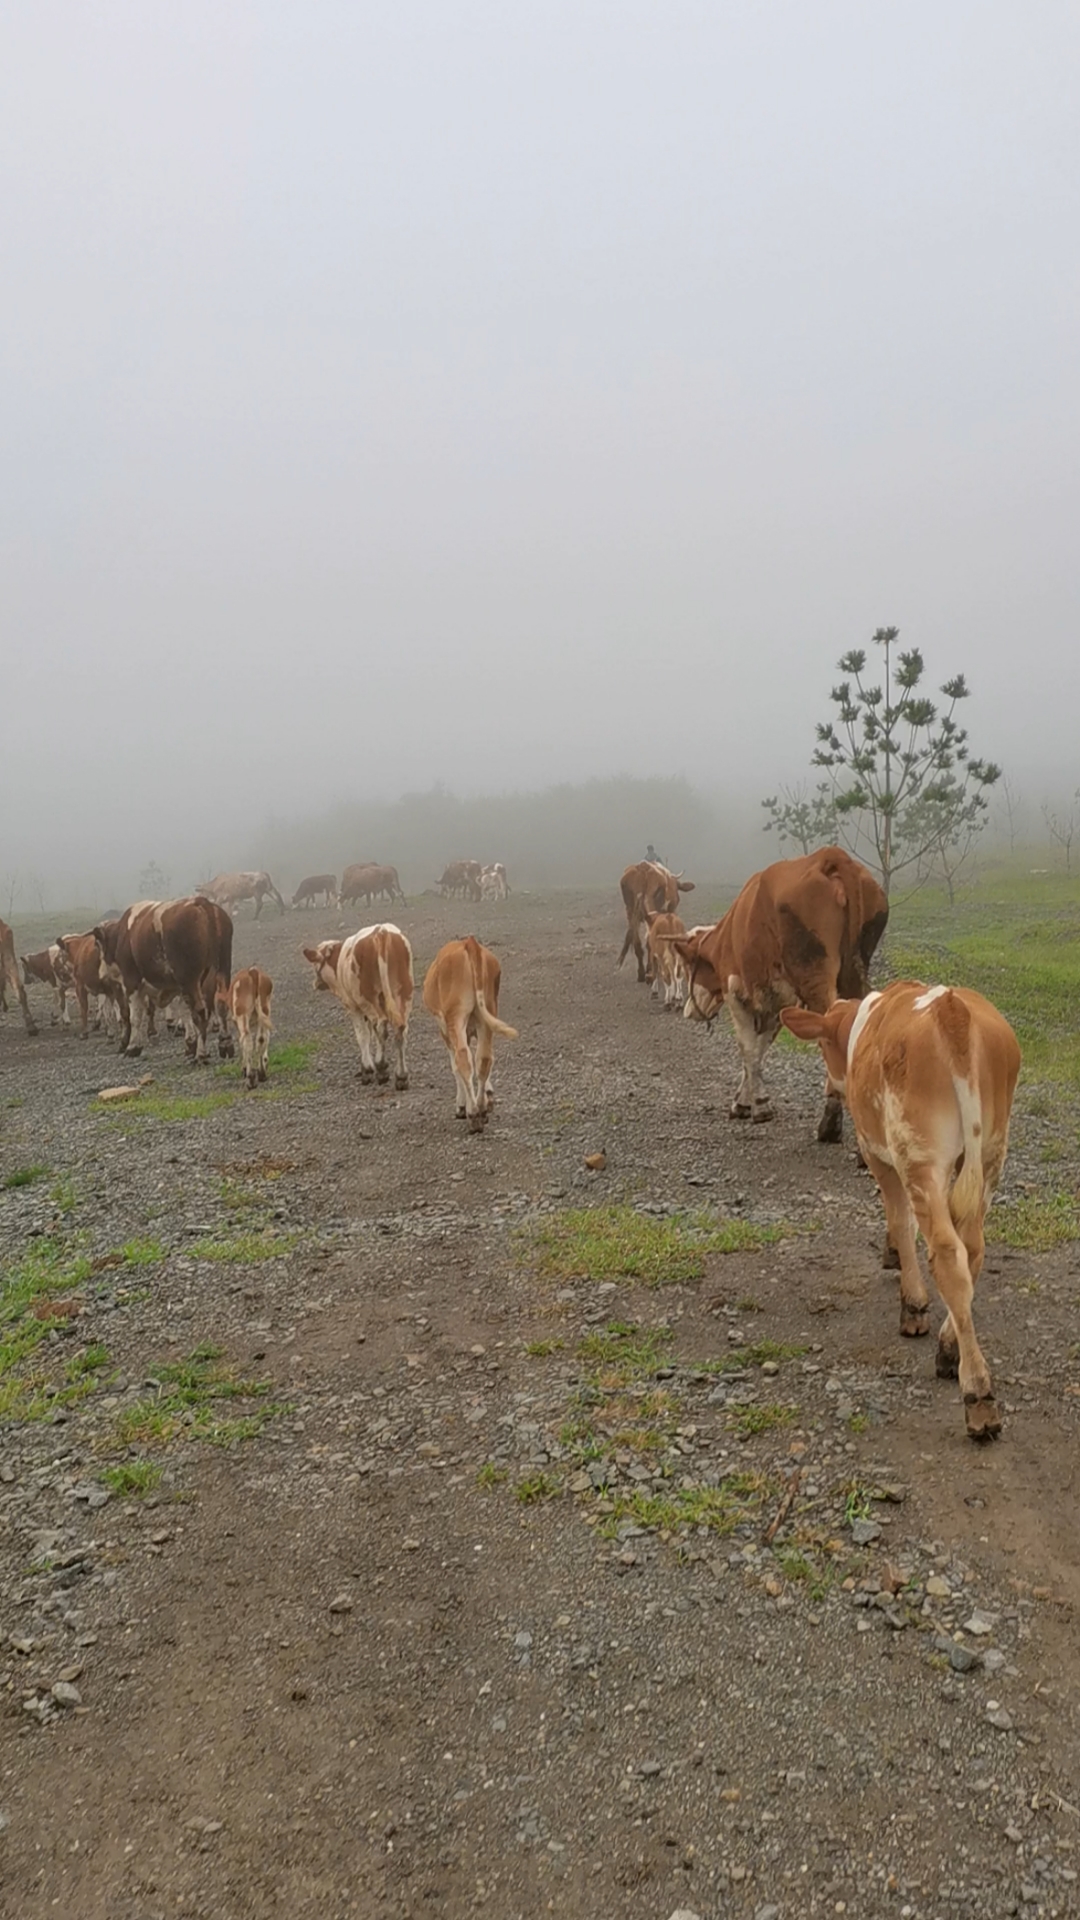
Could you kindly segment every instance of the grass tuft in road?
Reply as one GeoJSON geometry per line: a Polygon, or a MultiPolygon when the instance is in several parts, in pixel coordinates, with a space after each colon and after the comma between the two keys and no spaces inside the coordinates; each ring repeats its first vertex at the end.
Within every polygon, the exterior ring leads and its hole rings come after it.
{"type": "Polygon", "coordinates": [[[5,1175],[0,1184],[3,1190],[10,1191],[28,1187],[38,1181],[49,1176],[51,1170],[43,1165],[35,1165],[14,1169],[5,1175]]]}
{"type": "Polygon", "coordinates": [[[1014,1201],[995,1204],[988,1213],[986,1223],[986,1239],[990,1242],[1030,1251],[1045,1251],[1057,1245],[1080,1239],[1080,1197],[1073,1193],[1059,1191],[1022,1197],[1014,1201]]]}
{"type": "Polygon", "coordinates": [[[282,1409],[268,1399],[270,1382],[235,1377],[231,1366],[222,1363],[222,1350],[211,1345],[200,1346],[184,1361],[163,1365],[157,1369],[155,1393],[123,1410],[116,1423],[116,1437],[121,1444],[165,1447],[181,1433],[219,1445],[252,1437],[282,1409]],[[220,1405],[241,1400],[259,1403],[242,1415],[225,1417],[220,1405]]]}
{"type": "Polygon", "coordinates": [[[703,1212],[679,1217],[645,1215],[624,1204],[601,1207],[566,1210],[542,1221],[532,1235],[541,1275],[560,1281],[590,1279],[598,1282],[627,1279],[651,1285],[684,1284],[702,1277],[707,1256],[759,1250],[791,1236],[797,1229],[785,1223],[756,1224],[750,1221],[720,1218],[703,1212]]]}
{"type": "Polygon", "coordinates": [[[99,1476],[100,1482],[118,1496],[141,1497],[155,1488],[161,1482],[162,1468],[157,1464],[144,1460],[134,1460],[104,1469],[99,1476]]]}
{"type": "Polygon", "coordinates": [[[207,1239],[193,1243],[188,1252],[195,1258],[213,1263],[247,1265],[284,1257],[294,1250],[301,1240],[298,1234],[276,1234],[268,1229],[234,1234],[216,1239],[207,1239]]]}

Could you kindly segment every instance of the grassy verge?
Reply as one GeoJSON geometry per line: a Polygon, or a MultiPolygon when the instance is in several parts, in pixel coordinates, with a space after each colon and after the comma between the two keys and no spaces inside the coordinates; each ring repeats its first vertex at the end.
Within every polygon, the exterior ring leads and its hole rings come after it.
{"type": "Polygon", "coordinates": [[[269,1399],[270,1382],[238,1377],[216,1346],[202,1345],[183,1361],[160,1365],[154,1373],[152,1393],[123,1409],[116,1422],[115,1437],[119,1445],[164,1448],[177,1437],[185,1436],[223,1445],[252,1437],[282,1409],[269,1399]]]}
{"type": "Polygon", "coordinates": [[[0,1419],[39,1420],[86,1397],[102,1381],[109,1359],[105,1348],[94,1342],[67,1358],[57,1353],[49,1336],[77,1319],[80,1293],[103,1268],[138,1268],[164,1256],[164,1249],[157,1242],[134,1240],[106,1255],[92,1258],[73,1240],[43,1238],[32,1242],[22,1257],[7,1268],[0,1283],[0,1419]]]}
{"type": "MultiPolygon", "coordinates": [[[[287,1042],[271,1049],[269,1061],[270,1081],[252,1092],[245,1088],[238,1062],[220,1062],[200,1087],[185,1077],[182,1091],[168,1084],[150,1086],[121,1110],[103,1107],[95,1100],[92,1107],[106,1125],[125,1128],[130,1121],[175,1124],[205,1118],[230,1107],[240,1099],[266,1103],[313,1090],[315,1083],[306,1074],[321,1043],[318,1037],[287,1042]]],[[[177,1066],[177,1074],[189,1075],[194,1070],[177,1066]]]]}

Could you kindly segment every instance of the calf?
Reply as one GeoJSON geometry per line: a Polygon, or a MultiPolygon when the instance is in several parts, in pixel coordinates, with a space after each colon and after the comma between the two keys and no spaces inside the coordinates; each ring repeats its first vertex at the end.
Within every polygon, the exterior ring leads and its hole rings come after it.
{"type": "Polygon", "coordinates": [[[890,1243],[900,1255],[901,1334],[916,1337],[928,1333],[928,1297],[916,1250],[916,1227],[925,1238],[935,1285],[948,1311],[938,1339],[937,1370],[942,1377],[959,1377],[968,1434],[977,1441],[997,1437],[1001,1426],[988,1368],[975,1336],[972,1314],[973,1291],[984,1259],[984,1215],[1005,1163],[1012,1101],[1022,1056],[1014,1032],[996,1008],[974,991],[902,981],[862,1000],[837,1000],[827,1013],[785,1007],[780,1019],[797,1037],[819,1042],[832,1085],[844,1093],[863,1156],[882,1193],[890,1243]]]}
{"type": "Polygon", "coordinates": [[[493,1101],[491,1082],[494,1034],[516,1039],[517,1032],[497,1018],[501,970],[497,957],[471,936],[444,944],[428,970],[423,987],[424,1006],[437,1020],[451,1059],[457,1092],[456,1117],[468,1117],[471,1131],[482,1132],[493,1101]]]}
{"type": "Polygon", "coordinates": [[[72,983],[66,960],[58,943],[53,943],[50,947],[33,954],[20,956],[25,984],[29,986],[38,983],[50,986],[56,995],[56,1005],[50,1016],[50,1022],[53,1026],[59,1022],[70,1025],[70,1016],[67,1004],[67,993],[72,983]]]}
{"type": "Polygon", "coordinates": [[[672,943],[687,936],[686,926],[677,914],[647,912],[647,971],[649,975],[651,997],[657,998],[662,989],[665,1010],[683,1005],[685,1001],[687,972],[685,961],[672,943]]]}
{"type": "Polygon", "coordinates": [[[234,974],[228,992],[228,1007],[239,1036],[244,1077],[249,1088],[267,1080],[267,1062],[271,1023],[270,1012],[273,984],[269,976],[256,965],[234,974]]]}
{"type": "Polygon", "coordinates": [[[479,885],[484,900],[505,900],[510,891],[506,875],[505,864],[498,862],[482,868],[479,885]]]}
{"type": "MultiPolygon", "coordinates": [[[[104,967],[101,948],[94,933],[60,936],[56,944],[62,953],[79,1010],[80,1021],[79,1038],[87,1039],[91,997],[94,1001],[94,1028],[100,1027],[104,1011],[107,1032],[111,1026],[111,1013],[115,1011],[119,1025],[123,1026],[128,1012],[125,992],[121,983],[107,974],[104,967]]],[[[111,929],[116,923],[102,923],[111,929]]]]}
{"type": "Polygon", "coordinates": [[[352,1022],[361,1056],[361,1083],[386,1082],[390,1074],[385,1055],[387,1042],[392,1037],[397,1055],[396,1086],[400,1091],[408,1087],[406,1056],[407,1034],[414,989],[411,946],[401,930],[388,922],[359,931],[343,941],[327,940],[302,951],[315,970],[315,988],[335,993],[352,1022]]]}
{"type": "Polygon", "coordinates": [[[13,993],[18,1000],[22,1011],[27,1033],[33,1037],[38,1031],[30,1010],[24,985],[18,970],[13,932],[9,925],[0,918],[0,1011],[7,1011],[7,992],[13,993]]]}
{"type": "Polygon", "coordinates": [[[310,876],[301,881],[293,896],[291,905],[295,908],[313,903],[319,894],[323,895],[327,906],[335,904],[337,897],[336,875],[330,873],[310,876]]]}
{"type": "Polygon", "coordinates": [[[625,869],[620,881],[620,889],[627,920],[627,931],[616,967],[620,967],[632,948],[637,960],[639,983],[651,978],[647,970],[642,935],[647,928],[649,913],[677,913],[681,894],[694,890],[695,883],[687,881],[656,862],[642,861],[625,869]]]}

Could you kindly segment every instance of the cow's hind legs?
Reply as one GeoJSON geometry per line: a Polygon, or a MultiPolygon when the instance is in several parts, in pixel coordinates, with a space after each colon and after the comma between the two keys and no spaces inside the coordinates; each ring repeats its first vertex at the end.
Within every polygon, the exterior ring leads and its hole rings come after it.
{"type": "Polygon", "coordinates": [[[742,1078],[731,1111],[732,1117],[740,1119],[750,1118],[756,1123],[770,1122],[774,1117],[774,1111],[763,1081],[763,1062],[765,1054],[777,1035],[780,1023],[778,1016],[755,1015],[737,996],[732,995],[729,1001],[733,1025],[743,1064],[742,1078]]]}
{"type": "Polygon", "coordinates": [[[372,1037],[369,1023],[360,1014],[353,1017],[354,1030],[361,1058],[359,1077],[363,1085],[371,1085],[375,1078],[375,1069],[372,1051],[372,1037]]]}
{"type": "Polygon", "coordinates": [[[950,1213],[947,1197],[936,1181],[917,1200],[920,1227],[927,1242],[935,1283],[948,1311],[939,1346],[939,1365],[950,1366],[954,1342],[957,1354],[957,1369],[968,1435],[979,1442],[994,1439],[1001,1431],[1001,1417],[994,1398],[990,1373],[975,1333],[972,1314],[973,1278],[982,1262],[982,1221],[969,1223],[961,1239],[950,1213]]]}
{"type": "Polygon", "coordinates": [[[915,1219],[904,1184],[891,1166],[870,1154],[868,1163],[881,1192],[886,1216],[888,1245],[896,1249],[896,1264],[900,1270],[900,1334],[906,1337],[923,1337],[929,1332],[929,1298],[917,1254],[915,1219]]]}

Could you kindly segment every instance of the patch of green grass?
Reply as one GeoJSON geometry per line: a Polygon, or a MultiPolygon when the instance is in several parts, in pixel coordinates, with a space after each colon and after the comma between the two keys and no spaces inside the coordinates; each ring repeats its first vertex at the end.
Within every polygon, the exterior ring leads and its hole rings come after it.
{"type": "Polygon", "coordinates": [[[846,1423],[849,1430],[854,1434],[860,1434],[866,1431],[870,1424],[867,1416],[862,1413],[853,1413],[848,1418],[846,1423]]]}
{"type": "Polygon", "coordinates": [[[1059,1244],[1080,1239],[1080,1195],[1059,1191],[1037,1195],[1028,1195],[1011,1202],[995,1204],[988,1213],[986,1221],[987,1241],[1029,1251],[1045,1251],[1059,1244]]]}
{"type": "Polygon", "coordinates": [[[808,1350],[806,1344],[792,1343],[779,1343],[765,1338],[744,1350],[749,1364],[760,1367],[767,1362],[781,1363],[803,1357],[808,1350]]]}
{"type": "Polygon", "coordinates": [[[529,1357],[544,1358],[564,1349],[564,1342],[558,1339],[527,1341],[524,1350],[529,1357]]]}
{"type": "Polygon", "coordinates": [[[147,1460],[134,1460],[104,1469],[99,1476],[101,1483],[119,1496],[141,1497],[158,1485],[162,1475],[161,1467],[147,1460]]]}
{"type": "Polygon", "coordinates": [[[738,1311],[745,1313],[761,1313],[763,1309],[759,1301],[752,1297],[746,1297],[737,1302],[738,1311]]]}
{"type": "Polygon", "coordinates": [[[742,1435],[751,1436],[775,1430],[791,1424],[796,1416],[796,1408],[779,1404],[751,1405],[732,1410],[727,1417],[727,1424],[731,1430],[742,1435]]]}
{"type": "Polygon", "coordinates": [[[855,1520],[870,1518],[875,1489],[871,1486],[856,1479],[846,1485],[844,1497],[844,1522],[849,1525],[855,1520]]]}
{"type": "Polygon", "coordinates": [[[785,1546],[779,1549],[774,1549],[774,1559],[785,1578],[792,1583],[809,1583],[815,1578],[816,1570],[808,1559],[797,1547],[785,1546]]]}
{"type": "Polygon", "coordinates": [[[745,1370],[752,1366],[762,1367],[766,1362],[782,1363],[803,1356],[808,1350],[805,1345],[780,1343],[770,1340],[763,1340],[750,1347],[740,1347],[693,1364],[691,1371],[702,1374],[721,1375],[745,1370]]]}
{"type": "Polygon", "coordinates": [[[73,1383],[83,1377],[94,1374],[109,1364],[109,1353],[102,1343],[93,1343],[68,1362],[65,1371],[66,1378],[73,1383]]]}
{"type": "Polygon", "coordinates": [[[740,1525],[759,1517],[763,1506],[777,1494],[776,1484],[764,1475],[734,1474],[725,1477],[718,1487],[697,1486],[653,1492],[638,1490],[617,1490],[611,1495],[613,1512],[605,1530],[613,1533],[619,1519],[630,1518],[643,1527],[673,1533],[684,1533],[701,1528],[718,1535],[728,1535],[740,1525]]]}
{"type": "Polygon", "coordinates": [[[49,1297],[66,1295],[86,1284],[94,1270],[90,1258],[59,1240],[44,1238],[34,1241],[23,1256],[7,1268],[0,1280],[0,1412],[5,1412],[4,1393],[9,1395],[6,1411],[12,1414],[22,1395],[18,1375],[35,1350],[46,1340],[54,1323],[48,1312],[49,1297]]]}
{"type": "Polygon", "coordinates": [[[517,1481],[514,1490],[514,1495],[519,1504],[528,1505],[551,1499],[557,1496],[560,1490],[558,1482],[543,1471],[517,1481]]]}
{"type": "Polygon", "coordinates": [[[256,1264],[263,1261],[285,1257],[300,1243],[299,1234],[277,1234],[268,1229],[263,1230],[239,1233],[218,1239],[208,1239],[194,1242],[189,1250],[192,1255],[201,1260],[219,1264],[256,1264]]]}
{"type": "Polygon", "coordinates": [[[144,1091],[139,1098],[123,1105],[122,1111],[100,1106],[95,1100],[92,1110],[103,1116],[111,1125],[122,1126],[131,1121],[143,1122],[153,1120],[168,1124],[183,1123],[207,1117],[232,1105],[240,1097],[238,1092],[208,1091],[202,1094],[175,1095],[164,1092],[144,1091]]]}
{"type": "Polygon", "coordinates": [[[120,1250],[123,1265],[137,1267],[155,1264],[166,1258],[167,1250],[161,1242],[155,1239],[142,1237],[136,1237],[124,1243],[120,1250]]]}
{"type": "Polygon", "coordinates": [[[321,1041],[317,1036],[309,1038],[293,1040],[279,1044],[272,1042],[269,1064],[272,1073],[302,1073],[308,1068],[320,1049],[321,1041]]]}
{"type": "Polygon", "coordinates": [[[489,1461],[483,1464],[477,1474],[477,1484],[484,1489],[489,1489],[501,1484],[507,1480],[509,1472],[507,1468],[497,1466],[494,1462],[489,1461]]]}
{"type": "Polygon", "coordinates": [[[49,1177],[50,1169],[43,1165],[35,1165],[16,1169],[5,1175],[0,1185],[5,1190],[14,1190],[27,1187],[44,1178],[49,1177]]]}
{"type": "Polygon", "coordinates": [[[279,1409],[268,1401],[270,1382],[251,1379],[237,1379],[229,1365],[221,1365],[221,1349],[204,1344],[183,1361],[160,1366],[156,1373],[156,1390],[152,1395],[122,1410],[116,1424],[116,1437],[123,1445],[165,1446],[182,1432],[217,1445],[253,1437],[279,1409]],[[219,1411],[219,1403],[241,1400],[262,1402],[249,1413],[227,1418],[219,1411]]]}
{"type": "Polygon", "coordinates": [[[563,1210],[540,1223],[532,1235],[542,1275],[554,1279],[637,1280],[649,1285],[683,1284],[700,1278],[709,1255],[758,1250],[790,1236],[796,1229],[784,1224],[757,1225],[749,1221],[720,1219],[705,1213],[679,1217],[644,1215],[626,1205],[563,1210]]]}
{"type": "Polygon", "coordinates": [[[668,1360],[666,1350],[674,1339],[671,1330],[665,1326],[644,1328],[634,1323],[611,1321],[607,1326],[584,1335],[578,1346],[578,1356],[597,1377],[599,1384],[614,1387],[622,1386],[644,1375],[651,1375],[668,1360]]]}
{"type": "Polygon", "coordinates": [[[72,1212],[77,1204],[77,1190],[74,1180],[68,1176],[61,1176],[51,1188],[49,1198],[58,1211],[65,1214],[72,1212]]]}

